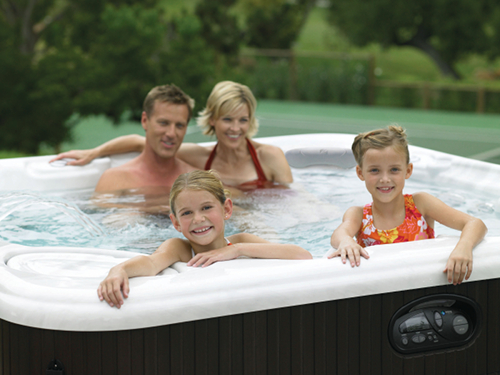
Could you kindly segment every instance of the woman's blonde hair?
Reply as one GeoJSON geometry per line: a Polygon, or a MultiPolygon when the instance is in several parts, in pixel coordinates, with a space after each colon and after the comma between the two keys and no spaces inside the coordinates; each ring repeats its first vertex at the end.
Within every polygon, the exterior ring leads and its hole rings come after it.
{"type": "Polygon", "coordinates": [[[176,216],[175,202],[180,193],[185,190],[206,191],[210,193],[223,205],[230,194],[229,191],[225,189],[220,179],[215,171],[211,170],[207,171],[201,170],[196,170],[180,175],[175,181],[170,192],[170,205],[171,213],[176,216]]]}
{"type": "Polygon", "coordinates": [[[250,89],[246,86],[232,81],[222,81],[215,85],[207,101],[206,107],[199,114],[197,121],[198,126],[201,127],[205,135],[215,135],[215,128],[210,124],[211,120],[215,121],[221,117],[233,111],[245,103],[248,107],[249,113],[249,129],[247,135],[249,138],[253,136],[257,133],[259,124],[255,116],[255,112],[257,105],[256,100],[250,89]]]}
{"type": "Polygon", "coordinates": [[[410,162],[407,137],[405,131],[402,127],[395,125],[391,125],[386,128],[379,129],[359,134],[355,137],[352,147],[353,154],[358,165],[362,168],[362,159],[367,150],[374,148],[375,149],[381,149],[392,146],[405,155],[407,164],[410,162]]]}

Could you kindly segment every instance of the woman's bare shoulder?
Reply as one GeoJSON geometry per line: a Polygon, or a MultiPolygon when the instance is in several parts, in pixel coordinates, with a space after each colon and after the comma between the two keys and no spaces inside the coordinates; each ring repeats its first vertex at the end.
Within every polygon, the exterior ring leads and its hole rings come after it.
{"type": "Polygon", "coordinates": [[[254,141],[251,141],[255,148],[260,160],[265,162],[266,161],[270,161],[274,159],[281,159],[285,158],[284,153],[281,148],[278,147],[273,145],[259,143],[254,141]]]}
{"type": "Polygon", "coordinates": [[[195,143],[183,143],[179,149],[176,155],[178,158],[197,168],[202,169],[206,161],[214,147],[214,145],[208,146],[201,146],[195,143]]]}

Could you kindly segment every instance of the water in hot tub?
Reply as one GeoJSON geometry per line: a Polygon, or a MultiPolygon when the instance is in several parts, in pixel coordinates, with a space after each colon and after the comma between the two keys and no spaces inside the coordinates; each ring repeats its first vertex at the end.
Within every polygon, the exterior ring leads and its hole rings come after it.
{"type": "MultiPolygon", "coordinates": [[[[92,191],[62,194],[44,194],[25,192],[14,192],[0,196],[0,241],[32,246],[67,246],[127,250],[151,254],[165,239],[182,236],[173,227],[167,215],[142,214],[133,208],[98,208],[91,200],[92,191]]],[[[226,235],[243,231],[253,233],[271,241],[298,244],[308,250],[316,257],[320,257],[330,249],[330,237],[333,231],[340,223],[343,213],[349,206],[367,204],[371,199],[362,182],[356,177],[354,169],[293,169],[294,181],[290,189],[264,189],[246,193],[234,199],[238,208],[226,225],[226,235]]],[[[462,191],[455,187],[435,186],[410,178],[406,184],[405,193],[425,191],[436,196],[452,207],[481,218],[489,228],[489,235],[500,236],[500,214],[493,204],[499,198],[476,194],[470,191],[462,191]]],[[[137,194],[118,199],[122,205],[144,205],[144,195],[137,194]]],[[[458,236],[459,232],[435,223],[436,234],[458,236]]],[[[165,205],[169,198],[164,197],[165,205]]]]}

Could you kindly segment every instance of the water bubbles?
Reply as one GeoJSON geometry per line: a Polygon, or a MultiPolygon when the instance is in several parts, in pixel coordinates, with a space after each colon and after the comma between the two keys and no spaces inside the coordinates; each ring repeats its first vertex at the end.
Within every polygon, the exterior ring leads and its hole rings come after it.
{"type": "Polygon", "coordinates": [[[494,202],[493,206],[497,214],[500,215],[500,198],[498,199],[494,202]]]}
{"type": "MultiPolygon", "coordinates": [[[[64,199],[50,195],[43,196],[26,193],[16,193],[6,196],[0,196],[0,213],[2,229],[0,240],[30,246],[70,246],[137,251],[147,254],[151,253],[165,240],[174,237],[182,237],[172,225],[167,215],[145,213],[139,210],[147,203],[146,194],[139,194],[123,197],[107,197],[107,203],[128,206],[124,208],[98,206],[89,192],[81,193],[70,192],[64,195],[64,199]],[[92,236],[87,228],[90,222],[106,229],[106,236],[98,235],[92,236]]],[[[351,206],[362,206],[372,201],[364,183],[358,179],[354,169],[313,168],[309,169],[293,169],[294,182],[289,189],[260,189],[245,193],[234,200],[239,209],[234,212],[231,220],[226,222],[226,236],[243,232],[256,234],[269,241],[298,244],[310,251],[314,257],[320,257],[330,249],[330,237],[333,231],[341,222],[343,213],[351,206]]],[[[405,195],[424,191],[436,196],[450,206],[482,219],[489,229],[489,235],[500,235],[500,199],[496,196],[480,195],[473,191],[466,191],[454,186],[442,186],[434,184],[425,178],[406,180],[405,195]]],[[[438,235],[459,235],[457,231],[436,223],[435,230],[438,235]]],[[[162,205],[165,197],[147,195],[162,205]]],[[[446,159],[438,162],[435,171],[445,167],[446,159]]]]}
{"type": "Polygon", "coordinates": [[[105,232],[100,225],[74,205],[65,202],[47,198],[34,194],[22,192],[16,192],[0,196],[1,210],[0,217],[0,221],[5,220],[3,219],[17,211],[19,212],[23,212],[30,208],[40,209],[53,208],[70,217],[93,236],[100,236],[105,234],[105,232]]]}
{"type": "Polygon", "coordinates": [[[468,213],[474,216],[481,216],[481,214],[491,214],[495,212],[495,210],[493,204],[484,202],[477,202],[475,205],[467,210],[468,213]]]}
{"type": "Polygon", "coordinates": [[[466,201],[464,197],[462,195],[455,193],[445,192],[447,193],[441,194],[438,196],[443,202],[450,206],[454,207],[458,207],[463,205],[466,201]]]}
{"type": "Polygon", "coordinates": [[[431,163],[426,166],[427,170],[428,173],[430,178],[433,179],[438,176],[441,172],[443,172],[447,170],[451,167],[452,163],[452,159],[449,157],[444,156],[442,157],[437,157],[433,159],[434,163],[431,164],[431,163]]]}

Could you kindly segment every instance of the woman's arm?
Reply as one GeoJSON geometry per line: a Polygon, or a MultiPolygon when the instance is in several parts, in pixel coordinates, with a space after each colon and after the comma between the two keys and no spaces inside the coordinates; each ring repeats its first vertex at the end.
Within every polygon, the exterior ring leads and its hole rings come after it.
{"type": "Polygon", "coordinates": [[[472,252],[475,246],[481,242],[487,232],[487,228],[482,220],[455,209],[447,205],[436,197],[426,193],[421,192],[413,195],[415,204],[426,220],[429,218],[438,222],[448,227],[461,231],[460,239],[450,255],[443,272],[447,274],[448,281],[456,285],[469,278],[473,268],[473,257],[472,252]]]}
{"type": "Polygon", "coordinates": [[[259,144],[257,150],[260,162],[265,172],[271,175],[271,181],[275,182],[280,183],[288,184],[293,182],[293,178],[292,173],[290,167],[282,150],[278,147],[270,145],[259,144]]]}
{"type": "Polygon", "coordinates": [[[178,238],[174,238],[166,241],[152,254],[148,256],[144,255],[138,256],[124,262],[112,268],[105,279],[101,282],[97,290],[97,293],[100,300],[105,300],[111,307],[115,306],[119,309],[124,302],[124,298],[128,298],[130,290],[129,285],[129,278],[141,276],[154,276],[177,261],[182,261],[186,262],[191,258],[190,249],[190,244],[186,241],[178,238]]]}
{"type": "Polygon", "coordinates": [[[96,158],[104,156],[128,152],[142,152],[145,145],[145,137],[134,134],[131,135],[120,136],[92,149],[84,150],[73,150],[59,154],[48,163],[65,158],[77,159],[67,163],[67,165],[81,166],[89,163],[96,158]]]}
{"type": "Polygon", "coordinates": [[[363,213],[363,207],[351,207],[344,214],[342,223],[333,233],[331,237],[331,246],[337,250],[328,257],[329,258],[340,256],[344,265],[346,262],[346,258],[348,258],[352,267],[360,265],[360,257],[369,258],[369,253],[352,238],[358,233],[362,223],[363,213]]]}
{"type": "Polygon", "coordinates": [[[252,234],[242,233],[228,237],[232,245],[222,248],[198,254],[188,262],[188,266],[200,266],[205,267],[215,262],[227,260],[235,259],[241,256],[246,256],[252,258],[279,259],[312,259],[311,253],[299,246],[291,244],[282,244],[272,243],[252,234]]]}

